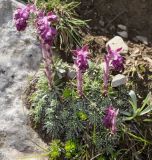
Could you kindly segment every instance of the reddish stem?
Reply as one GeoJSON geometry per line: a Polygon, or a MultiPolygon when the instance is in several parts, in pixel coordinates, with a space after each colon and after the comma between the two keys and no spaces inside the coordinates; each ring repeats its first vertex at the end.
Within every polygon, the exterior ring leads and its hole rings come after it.
{"type": "Polygon", "coordinates": [[[42,41],[42,51],[43,59],[45,68],[45,72],[44,70],[46,76],[48,80],[48,85],[50,89],[52,85],[52,62],[53,64],[52,59],[52,53],[51,46],[48,45],[43,43],[42,41]]]}
{"type": "Polygon", "coordinates": [[[83,83],[82,75],[82,71],[77,67],[77,90],[80,97],[84,96],[83,95],[82,85],[83,83]]]}

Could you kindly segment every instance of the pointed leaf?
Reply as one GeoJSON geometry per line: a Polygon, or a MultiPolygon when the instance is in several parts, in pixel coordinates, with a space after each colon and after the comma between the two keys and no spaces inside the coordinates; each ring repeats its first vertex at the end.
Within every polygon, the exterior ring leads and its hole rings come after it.
{"type": "Polygon", "coordinates": [[[140,113],[150,101],[151,96],[151,92],[149,92],[149,93],[146,98],[145,98],[143,102],[144,102],[140,110],[140,113]]]}
{"type": "Polygon", "coordinates": [[[133,104],[134,108],[134,111],[138,110],[137,109],[137,98],[135,93],[132,89],[129,93],[129,94],[134,105],[133,104]]]}
{"type": "Polygon", "coordinates": [[[133,114],[136,114],[137,112],[137,106],[133,103],[135,102],[129,101],[131,105],[133,110],[133,114]]]}
{"type": "Polygon", "coordinates": [[[143,115],[149,113],[151,110],[152,112],[152,105],[151,105],[146,108],[141,112],[140,111],[140,115],[143,115]]]}

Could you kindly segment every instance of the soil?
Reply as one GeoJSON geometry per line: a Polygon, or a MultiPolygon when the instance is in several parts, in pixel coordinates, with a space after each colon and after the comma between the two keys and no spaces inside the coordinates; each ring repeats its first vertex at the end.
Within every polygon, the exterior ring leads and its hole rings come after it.
{"type": "Polygon", "coordinates": [[[150,0],[83,0],[80,5],[79,12],[83,19],[92,19],[89,23],[94,34],[100,35],[104,33],[106,33],[110,31],[110,34],[115,34],[117,31],[117,25],[120,24],[126,25],[128,29],[129,39],[133,39],[135,35],[139,35],[147,37],[149,41],[152,41],[152,12],[152,1],[150,0]]]}
{"type": "Polygon", "coordinates": [[[150,0],[102,0],[83,0],[78,8],[78,12],[82,19],[86,20],[90,20],[88,23],[89,26],[85,33],[87,33],[84,39],[84,43],[89,43],[94,55],[98,55],[101,59],[106,51],[105,50],[105,45],[107,41],[117,35],[118,28],[118,24],[125,25],[127,28],[128,38],[124,39],[129,47],[129,53],[124,55],[125,59],[126,59],[125,70],[124,74],[128,77],[130,89],[134,89],[138,93],[138,97],[141,98],[142,103],[143,98],[147,95],[149,91],[152,91],[152,35],[152,27],[151,29],[152,23],[152,1],[150,0]],[[135,37],[139,35],[148,38],[148,44],[146,45],[142,43],[135,41],[135,37]]]}

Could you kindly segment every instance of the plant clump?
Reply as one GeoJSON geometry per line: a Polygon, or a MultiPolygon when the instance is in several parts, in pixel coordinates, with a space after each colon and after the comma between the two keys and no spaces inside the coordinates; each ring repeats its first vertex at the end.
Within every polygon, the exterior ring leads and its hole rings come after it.
{"type": "Polygon", "coordinates": [[[128,92],[128,88],[124,85],[113,88],[109,85],[113,76],[111,71],[113,70],[120,73],[125,69],[124,66],[125,61],[123,56],[120,55],[121,47],[113,51],[108,45],[107,50],[107,54],[104,55],[104,62],[98,61],[98,63],[91,59],[88,45],[82,46],[72,51],[73,55],[73,66],[57,58],[52,56],[54,54],[52,48],[57,43],[54,43],[59,36],[61,38],[60,42],[69,46],[70,40],[74,40],[75,38],[72,34],[78,35],[75,26],[81,26],[82,22],[72,18],[73,14],[72,10],[75,6],[76,3],[72,2],[62,6],[63,3],[58,0],[46,1],[43,6],[42,1],[38,0],[35,5],[31,4],[17,10],[14,15],[15,24],[18,31],[24,31],[28,24],[28,21],[32,21],[36,27],[42,50],[43,60],[42,68],[44,72],[39,71],[34,91],[28,98],[30,100],[31,108],[31,115],[35,128],[41,130],[44,139],[49,144],[49,148],[45,150],[50,160],[60,160],[64,159],[77,160],[106,160],[123,159],[129,160],[123,155],[129,155],[133,159],[139,159],[139,157],[143,157],[142,151],[147,151],[149,157],[149,149],[152,143],[150,137],[140,128],[143,123],[151,121],[151,117],[152,105],[150,101],[151,93],[145,98],[141,107],[138,106],[136,95],[134,91],[128,92]],[[68,76],[73,72],[73,76],[68,76]],[[130,143],[134,145],[130,147],[130,143]],[[128,153],[130,150],[132,153],[128,153]]]}

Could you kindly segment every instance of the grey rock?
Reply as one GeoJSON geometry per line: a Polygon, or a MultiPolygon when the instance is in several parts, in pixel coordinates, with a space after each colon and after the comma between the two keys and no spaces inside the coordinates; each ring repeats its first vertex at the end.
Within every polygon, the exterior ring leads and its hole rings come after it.
{"type": "Polygon", "coordinates": [[[99,24],[103,27],[104,27],[105,23],[103,20],[99,20],[99,24]]]}
{"type": "Polygon", "coordinates": [[[120,31],[116,33],[123,38],[128,38],[128,32],[126,31],[120,31]]]}
{"type": "Polygon", "coordinates": [[[0,5],[0,27],[5,23],[7,23],[12,17],[13,9],[12,11],[12,6],[10,0],[1,0],[0,5]]]}
{"type": "MultiPolygon", "coordinates": [[[[25,159],[24,156],[27,156],[35,154],[41,154],[42,151],[36,144],[45,148],[46,144],[41,140],[37,134],[28,124],[28,111],[22,102],[22,95],[26,85],[27,85],[27,77],[33,75],[37,72],[40,63],[42,59],[40,45],[36,38],[35,30],[29,27],[27,30],[22,33],[17,32],[13,24],[12,19],[13,10],[19,3],[15,1],[5,0],[1,0],[0,5],[0,38],[0,99],[0,156],[0,160],[14,160],[22,158],[25,159]]],[[[35,160],[38,158],[33,158],[31,159],[35,160]]]]}
{"type": "Polygon", "coordinates": [[[69,79],[72,79],[76,77],[76,69],[74,69],[75,67],[75,65],[69,65],[68,68],[67,75],[69,79]]]}
{"type": "Polygon", "coordinates": [[[148,38],[143,36],[136,36],[135,39],[137,41],[139,41],[147,45],[148,45],[148,38]]]}
{"type": "Polygon", "coordinates": [[[18,7],[24,6],[25,5],[15,0],[0,0],[0,27],[4,24],[10,22],[8,21],[12,20],[13,16],[13,10],[18,7]]]}
{"type": "Polygon", "coordinates": [[[127,30],[127,27],[125,25],[119,24],[118,23],[118,28],[125,31],[127,30]]]}
{"type": "Polygon", "coordinates": [[[127,45],[120,36],[116,36],[110,40],[106,43],[106,47],[109,45],[113,51],[114,50],[115,50],[119,48],[122,48],[121,53],[125,53],[123,54],[128,53],[128,46],[127,45]]]}
{"type": "Polygon", "coordinates": [[[122,75],[123,74],[119,74],[115,76],[114,76],[112,80],[111,86],[114,87],[116,87],[126,84],[127,80],[126,76],[122,75]]]}
{"type": "Polygon", "coordinates": [[[74,70],[69,69],[67,75],[70,79],[72,79],[76,77],[76,71],[74,70]]]}

